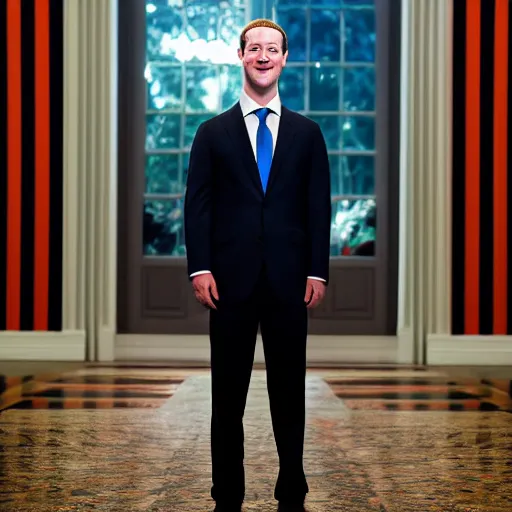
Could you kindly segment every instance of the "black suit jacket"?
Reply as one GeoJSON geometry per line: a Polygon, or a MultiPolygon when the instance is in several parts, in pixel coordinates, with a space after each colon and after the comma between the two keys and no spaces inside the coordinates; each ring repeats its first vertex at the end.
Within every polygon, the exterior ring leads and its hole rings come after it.
{"type": "Polygon", "coordinates": [[[319,126],[310,119],[282,107],[277,140],[266,193],[263,192],[258,168],[240,106],[238,102],[234,107],[199,126],[191,149],[185,203],[185,233],[189,274],[203,270],[210,270],[216,280],[220,301],[243,300],[253,291],[263,268],[275,293],[284,301],[298,303],[303,301],[307,277],[314,276],[329,280],[329,266],[331,213],[330,176],[327,149],[319,126]]]}

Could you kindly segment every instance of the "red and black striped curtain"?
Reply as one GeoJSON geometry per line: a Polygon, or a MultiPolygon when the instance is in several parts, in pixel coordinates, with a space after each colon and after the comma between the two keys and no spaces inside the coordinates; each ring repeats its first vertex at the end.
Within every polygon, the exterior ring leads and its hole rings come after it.
{"type": "Polygon", "coordinates": [[[62,303],[62,191],[63,171],[62,160],[63,98],[63,0],[0,0],[0,330],[60,330],[62,303]]]}
{"type": "Polygon", "coordinates": [[[512,273],[509,263],[512,259],[512,208],[508,204],[512,197],[512,155],[508,152],[512,145],[512,101],[509,97],[512,83],[510,60],[512,36],[511,25],[512,6],[508,0],[454,0],[453,115],[453,261],[452,334],[480,335],[497,335],[512,334],[512,273]]]}

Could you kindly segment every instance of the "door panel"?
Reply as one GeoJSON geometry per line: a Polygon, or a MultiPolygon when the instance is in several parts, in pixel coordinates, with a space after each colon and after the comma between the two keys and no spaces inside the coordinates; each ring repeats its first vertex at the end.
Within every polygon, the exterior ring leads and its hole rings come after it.
{"type": "Polygon", "coordinates": [[[195,300],[189,280],[186,274],[186,264],[180,259],[172,262],[167,261],[163,263],[157,260],[144,260],[142,265],[141,299],[141,312],[139,317],[135,317],[130,332],[162,334],[204,334],[208,332],[208,315],[205,309],[195,300]]]}

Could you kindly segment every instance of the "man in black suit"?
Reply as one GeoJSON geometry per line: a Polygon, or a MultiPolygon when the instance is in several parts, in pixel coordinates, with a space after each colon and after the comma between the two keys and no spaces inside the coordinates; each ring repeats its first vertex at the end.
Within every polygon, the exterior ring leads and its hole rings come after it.
{"type": "Polygon", "coordinates": [[[197,299],[210,310],[210,327],[212,399],[211,446],[213,483],[211,494],[219,511],[240,511],[245,492],[243,416],[252,369],[257,332],[260,326],[264,350],[272,424],[280,463],[274,495],[281,510],[302,510],[308,487],[303,467],[307,317],[307,309],[316,307],[324,296],[328,280],[331,213],[330,178],[326,145],[319,126],[310,120],[281,106],[277,84],[288,55],[286,35],[282,28],[268,20],[255,20],[245,27],[240,38],[239,56],[244,70],[244,86],[239,102],[229,110],[204,123],[199,127],[191,149],[185,206],[185,221],[188,267],[197,299]]]}

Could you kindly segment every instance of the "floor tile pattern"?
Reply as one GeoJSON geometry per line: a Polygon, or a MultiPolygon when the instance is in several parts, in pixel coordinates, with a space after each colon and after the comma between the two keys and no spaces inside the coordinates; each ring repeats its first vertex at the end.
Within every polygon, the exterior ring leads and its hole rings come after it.
{"type": "MultiPolygon", "coordinates": [[[[59,376],[49,375],[14,382],[3,394],[11,392],[11,405],[0,414],[0,512],[98,511],[103,512],[205,512],[213,509],[209,496],[210,476],[209,431],[210,383],[208,370],[88,367],[59,376]],[[39,409],[37,400],[55,400],[61,410],[39,409]]],[[[365,367],[309,372],[307,383],[308,412],[305,455],[305,466],[311,490],[307,500],[308,512],[417,512],[510,512],[512,508],[512,418],[506,382],[483,382],[479,379],[457,379],[436,370],[365,367]],[[441,402],[463,401],[466,406],[458,411],[438,410],[441,402]],[[465,407],[474,401],[499,405],[486,411],[483,406],[465,407]],[[411,407],[417,400],[430,405],[426,408],[411,407]]],[[[267,401],[265,373],[254,371],[245,418],[247,483],[247,499],[243,511],[275,512],[276,505],[271,495],[278,467],[267,401]]]]}
{"type": "MultiPolygon", "coordinates": [[[[455,378],[437,370],[411,366],[378,366],[366,365],[334,369],[313,370],[309,373],[322,376],[348,408],[355,410],[426,411],[432,410],[445,411],[500,411],[512,412],[512,380],[469,377],[455,378]]],[[[162,366],[120,366],[90,365],[82,369],[63,373],[47,373],[39,375],[0,377],[0,411],[4,409],[66,409],[159,408],[169,399],[187,376],[207,373],[208,369],[175,369],[162,366]]]]}
{"type": "Polygon", "coordinates": [[[494,381],[485,379],[469,378],[452,379],[446,375],[426,374],[419,374],[407,376],[401,375],[394,375],[392,371],[385,375],[381,372],[373,374],[359,375],[355,372],[334,376],[325,377],[326,382],[330,385],[335,393],[352,410],[426,411],[499,411],[512,412],[512,396],[508,388],[510,381],[494,381]]]}
{"type": "Polygon", "coordinates": [[[185,375],[182,370],[151,368],[146,369],[130,368],[124,369],[92,366],[76,371],[63,374],[53,374],[5,379],[5,391],[0,397],[0,410],[9,408],[20,409],[77,409],[142,408],[159,408],[169,399],[187,376],[193,374],[194,370],[188,370],[185,375]]]}

